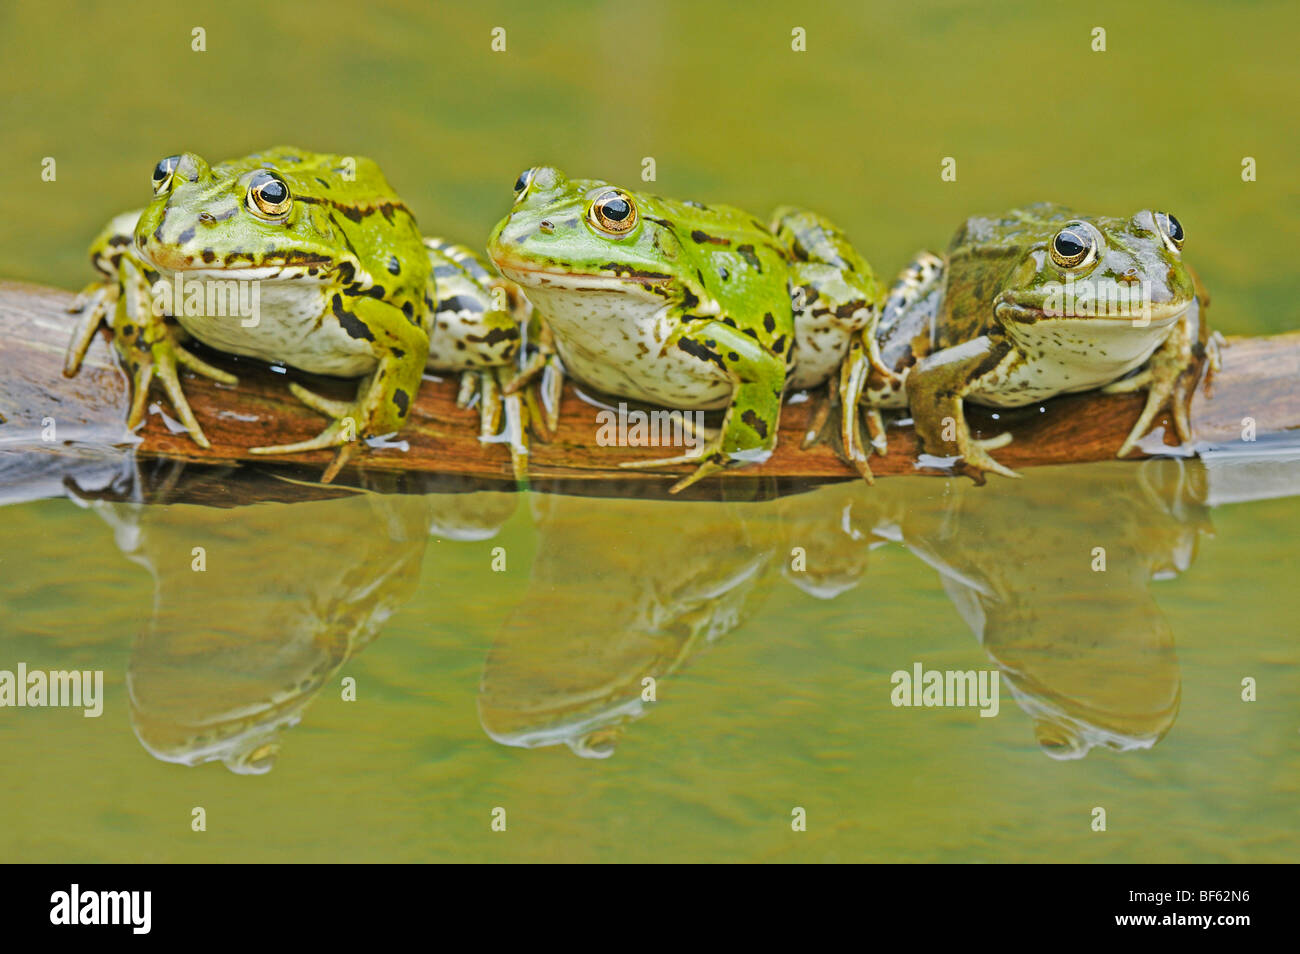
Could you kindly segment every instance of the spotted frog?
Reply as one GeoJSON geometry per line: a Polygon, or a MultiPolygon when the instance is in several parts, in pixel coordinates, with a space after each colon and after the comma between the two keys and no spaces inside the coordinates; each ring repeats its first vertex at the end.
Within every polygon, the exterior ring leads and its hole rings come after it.
{"type": "Polygon", "coordinates": [[[1218,348],[1200,318],[1195,280],[1181,258],[1185,236],[1180,220],[1165,212],[1142,210],[1128,218],[1082,217],[1057,204],[1037,204],[999,216],[970,218],[957,233],[943,258],[923,252],[902,274],[887,296],[874,341],[857,345],[845,369],[845,407],[852,407],[861,394],[877,451],[885,451],[879,409],[909,407],[924,451],[954,460],[955,468],[982,480],[985,471],[1017,477],[988,453],[1011,440],[1007,434],[981,441],[972,435],[963,414],[964,400],[994,407],[1021,407],[1061,394],[1100,388],[1108,393],[1146,389],[1146,406],[1118,453],[1126,456],[1168,405],[1179,439],[1191,437],[1187,409],[1202,357],[1218,368],[1218,348]]]}
{"type": "Polygon", "coordinates": [[[583,384],[609,394],[670,408],[725,411],[720,430],[700,451],[679,457],[623,464],[642,468],[696,462],[696,471],[674,484],[673,493],[727,467],[766,460],[775,446],[783,395],[789,390],[809,388],[834,377],[857,333],[874,325],[881,295],[870,267],[835,226],[811,213],[791,208],[778,209],[769,228],[741,210],[631,192],[594,179],[570,179],[553,167],[526,170],[516,182],[514,210],[494,228],[487,251],[504,276],[518,283],[549,325],[565,371],[583,384]]]}
{"type": "MultiPolygon", "coordinates": [[[[229,386],[237,380],[186,347],[189,337],[217,350],[291,366],[311,373],[362,378],[354,402],[330,400],[291,382],[294,396],[332,421],[317,437],[299,443],[251,448],[254,454],[284,454],[338,446],[399,431],[406,420],[426,369],[489,375],[509,366],[519,350],[518,320],[484,265],[467,250],[438,239],[423,239],[413,217],[372,160],[280,147],[214,165],[189,152],[160,160],[153,173],[154,200],[143,209],[115,217],[93,244],[90,257],[101,278],[85,289],[72,308],[80,317],[67,351],[64,374],[74,376],[101,321],[109,321],[115,346],[132,378],[133,396],[127,426],[134,428],[143,418],[151,382],[158,381],[196,444],[211,446],[181,389],[178,365],[229,386]],[[217,296],[236,287],[259,307],[245,314],[217,296]],[[170,291],[196,288],[207,294],[179,296],[170,291]],[[247,291],[256,282],[256,299],[247,291]]],[[[484,415],[496,413],[485,394],[484,415]]]]}

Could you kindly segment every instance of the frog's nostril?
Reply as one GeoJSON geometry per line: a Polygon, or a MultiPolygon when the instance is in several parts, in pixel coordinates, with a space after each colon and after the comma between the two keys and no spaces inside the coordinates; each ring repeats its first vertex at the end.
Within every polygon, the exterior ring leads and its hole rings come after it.
{"type": "Polygon", "coordinates": [[[540,231],[546,234],[553,234],[555,230],[554,224],[548,220],[544,220],[540,222],[538,227],[540,231]]]}
{"type": "Polygon", "coordinates": [[[1135,266],[1131,266],[1121,276],[1122,280],[1127,283],[1134,283],[1139,281],[1140,270],[1135,266]]]}
{"type": "Polygon", "coordinates": [[[198,214],[198,221],[205,225],[211,225],[217,222],[216,218],[211,212],[203,211],[198,214]]]}

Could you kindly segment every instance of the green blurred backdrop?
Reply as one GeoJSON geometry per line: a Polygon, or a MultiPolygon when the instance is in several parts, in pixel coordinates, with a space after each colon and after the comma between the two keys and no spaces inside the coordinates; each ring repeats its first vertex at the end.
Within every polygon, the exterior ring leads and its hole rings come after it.
{"type": "Polygon", "coordinates": [[[1158,206],[1176,212],[1188,229],[1188,256],[1215,295],[1214,323],[1229,333],[1260,333],[1296,327],[1295,243],[1298,62],[1294,47],[1300,12],[1295,3],[981,3],[617,3],[237,2],[166,7],[129,0],[117,3],[8,3],[0,8],[0,102],[4,140],[0,179],[0,275],[73,288],[88,280],[85,245],[111,214],[145,203],[152,165],[164,155],[190,149],[216,160],[278,143],[374,157],[427,230],[479,245],[507,207],[517,172],[540,161],[637,187],[644,156],[656,159],[658,192],[728,202],[762,213],[779,203],[805,204],[838,219],[881,273],[890,276],[920,247],[941,247],[965,216],[1046,198],[1105,215],[1158,206]],[[957,159],[957,182],[939,181],[944,156],[957,159]],[[1241,181],[1244,156],[1257,159],[1258,182],[1241,181]],[[57,160],[57,181],[41,181],[42,158],[57,160]],[[490,49],[494,27],[506,30],[506,52],[490,49]],[[806,30],[806,52],[791,51],[794,27],[806,30]],[[191,50],[195,27],[206,30],[206,52],[191,50]],[[1095,27],[1106,29],[1106,52],[1092,51],[1095,27]]]}

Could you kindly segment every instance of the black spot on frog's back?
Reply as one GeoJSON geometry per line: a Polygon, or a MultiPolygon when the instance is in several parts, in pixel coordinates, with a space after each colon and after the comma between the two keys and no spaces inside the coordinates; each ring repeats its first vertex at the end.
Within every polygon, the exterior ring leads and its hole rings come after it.
{"type": "Polygon", "coordinates": [[[711,244],[723,246],[730,246],[730,240],[724,237],[714,236],[700,229],[696,229],[691,232],[691,237],[697,244],[711,244]]]}
{"type": "Polygon", "coordinates": [[[471,296],[453,295],[439,301],[437,312],[452,311],[463,311],[478,313],[485,310],[482,302],[471,296]]]}

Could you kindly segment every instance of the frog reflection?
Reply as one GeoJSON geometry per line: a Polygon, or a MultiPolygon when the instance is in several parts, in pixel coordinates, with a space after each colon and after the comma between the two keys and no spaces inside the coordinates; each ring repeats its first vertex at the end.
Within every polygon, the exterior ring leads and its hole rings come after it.
{"type": "Polygon", "coordinates": [[[810,595],[827,600],[857,585],[866,567],[869,549],[886,541],[852,525],[866,513],[880,517],[875,501],[853,482],[761,503],[599,500],[562,496],[533,497],[533,511],[541,540],[526,593],[497,636],[484,668],[479,697],[480,722],[489,736],[502,744],[529,748],[563,744],[583,758],[609,758],[630,723],[644,716],[658,699],[659,681],[677,672],[687,659],[751,618],[782,576],[810,595]],[[611,529],[653,526],[654,533],[611,529]]]}
{"type": "Polygon", "coordinates": [[[365,495],[346,499],[289,504],[259,504],[231,510],[184,505],[95,504],[115,529],[119,546],[129,558],[149,569],[156,582],[152,618],[133,646],[127,676],[132,725],[142,745],[158,759],[190,765],[217,760],[241,775],[269,772],[279,752],[281,732],[301,720],[304,710],[341,667],[375,637],[385,620],[414,594],[427,538],[429,516],[419,497],[365,495]],[[286,507],[292,507],[293,525],[311,527],[310,534],[287,531],[286,507]]]}
{"type": "Polygon", "coordinates": [[[745,526],[730,508],[712,503],[600,500],[556,495],[531,498],[541,540],[527,592],[498,635],[484,667],[478,703],[480,720],[487,734],[502,744],[526,747],[566,744],[579,756],[602,759],[611,755],[627,723],[643,716],[657,695],[657,681],[676,671],[689,656],[737,626],[751,611],[772,557],[750,539],[745,526]],[[635,530],[649,505],[655,507],[655,533],[646,535],[635,530]]]}
{"type": "Polygon", "coordinates": [[[1033,470],[1017,484],[976,486],[957,480],[884,480],[871,489],[851,482],[762,504],[734,505],[592,501],[566,497],[537,498],[536,513],[541,542],[527,594],[495,642],[484,669],[479,701],[480,719],[487,734],[504,744],[528,747],[564,744],[583,757],[608,757],[628,724],[648,712],[647,686],[678,670],[688,656],[750,617],[781,577],[815,598],[830,599],[865,584],[869,551],[892,539],[938,570],[947,593],[997,665],[1019,706],[1032,716],[1039,745],[1053,758],[1079,758],[1098,745],[1121,750],[1151,747],[1169,731],[1177,714],[1181,683],[1172,632],[1150,593],[1151,580],[1184,571],[1192,563],[1200,534],[1209,530],[1202,466],[1197,461],[1163,460],[1033,470]],[[621,535],[610,528],[646,526],[648,518],[655,532],[621,535]]]}
{"type": "Polygon", "coordinates": [[[1032,717],[1039,746],[1054,759],[1080,758],[1096,745],[1118,750],[1150,748],[1170,730],[1178,712],[1181,682],[1172,631],[1151,594],[1150,581],[1184,572],[1194,559],[1200,535],[1210,529],[1201,464],[1170,459],[1146,461],[1137,466],[1122,463],[1034,470],[1012,489],[950,482],[942,507],[907,507],[899,530],[904,545],[939,571],[946,593],[999,668],[1020,707],[1032,717]]]}
{"type": "MultiPolygon", "coordinates": [[[[343,665],[377,636],[387,619],[414,595],[429,537],[481,539],[494,533],[515,508],[514,494],[389,495],[357,492],[326,500],[227,507],[123,503],[140,479],[138,474],[107,492],[77,493],[113,527],[120,549],[155,577],[155,600],[151,617],[133,646],[127,673],[131,723],[143,747],[160,760],[192,765],[218,760],[240,775],[268,773],[280,752],[282,731],[298,723],[314,698],[335,679],[343,665]]],[[[177,474],[148,490],[149,497],[204,496],[193,483],[176,494],[177,474]]]]}

